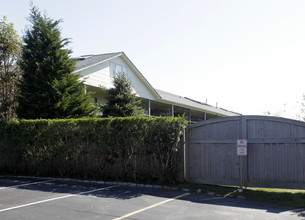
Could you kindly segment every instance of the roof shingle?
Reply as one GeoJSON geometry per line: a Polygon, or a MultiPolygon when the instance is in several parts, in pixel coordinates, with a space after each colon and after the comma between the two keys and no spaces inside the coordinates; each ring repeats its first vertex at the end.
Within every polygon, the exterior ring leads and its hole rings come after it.
{"type": "Polygon", "coordinates": [[[121,54],[123,53],[121,52],[117,52],[115,53],[111,53],[95,55],[85,55],[78,58],[73,58],[76,60],[76,64],[75,66],[76,70],[78,70],[101,62],[112,58],[121,54]]]}

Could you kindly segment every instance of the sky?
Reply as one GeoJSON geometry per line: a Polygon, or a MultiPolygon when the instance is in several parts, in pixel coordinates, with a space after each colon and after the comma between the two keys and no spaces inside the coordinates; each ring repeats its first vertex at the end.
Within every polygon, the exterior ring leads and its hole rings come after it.
{"type": "MultiPolygon", "coordinates": [[[[55,20],[63,20],[60,24],[63,37],[71,40],[69,47],[73,52],[73,57],[89,54],[99,54],[123,51],[130,59],[154,88],[159,89],[182,96],[187,97],[219,107],[246,115],[264,115],[268,112],[274,115],[295,119],[301,110],[305,88],[305,0],[257,0],[253,1],[235,0],[132,0],[51,0],[33,0],[34,5],[49,17],[55,20]]],[[[0,0],[0,18],[7,16],[8,22],[13,22],[17,32],[22,37],[25,29],[29,27],[30,1],[22,0],[0,0]]]]}

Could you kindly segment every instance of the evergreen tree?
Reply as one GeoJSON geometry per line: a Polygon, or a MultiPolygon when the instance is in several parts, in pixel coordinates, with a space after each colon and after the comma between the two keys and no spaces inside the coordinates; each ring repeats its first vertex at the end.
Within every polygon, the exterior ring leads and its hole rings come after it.
{"type": "Polygon", "coordinates": [[[20,48],[21,42],[17,33],[14,29],[13,23],[7,23],[6,17],[2,17],[4,18],[0,21],[0,119],[12,119],[16,118],[16,109],[17,103],[16,99],[17,89],[17,82],[21,75],[20,71],[17,65],[17,61],[20,55],[20,48]]]}
{"type": "Polygon", "coordinates": [[[33,119],[40,118],[75,118],[92,115],[95,110],[93,103],[89,95],[85,93],[85,85],[79,80],[79,76],[73,73],[75,64],[74,60],[70,58],[71,51],[65,48],[69,43],[69,39],[62,39],[59,26],[60,20],[55,21],[41,14],[37,8],[32,7],[30,17],[31,27],[26,30],[24,38],[24,44],[22,48],[22,52],[20,66],[23,71],[23,78],[19,85],[20,93],[18,97],[18,104],[17,113],[19,118],[33,119]]]}
{"type": "Polygon", "coordinates": [[[106,117],[108,116],[121,117],[135,116],[139,116],[144,114],[144,110],[139,106],[141,102],[139,99],[137,99],[136,95],[132,93],[132,88],[130,82],[125,78],[127,77],[123,74],[119,74],[113,78],[114,88],[109,89],[108,103],[104,107],[103,115],[106,117]]]}

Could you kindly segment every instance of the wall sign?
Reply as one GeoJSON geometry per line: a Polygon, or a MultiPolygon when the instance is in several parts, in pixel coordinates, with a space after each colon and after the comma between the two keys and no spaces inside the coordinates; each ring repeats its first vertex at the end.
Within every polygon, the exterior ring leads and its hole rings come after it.
{"type": "Polygon", "coordinates": [[[237,155],[240,156],[247,156],[247,140],[245,139],[238,139],[237,142],[237,155]]]}

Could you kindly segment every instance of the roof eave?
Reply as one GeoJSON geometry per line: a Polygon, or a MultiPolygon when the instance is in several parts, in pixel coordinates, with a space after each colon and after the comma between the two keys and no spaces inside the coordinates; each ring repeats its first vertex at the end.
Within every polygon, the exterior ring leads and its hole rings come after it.
{"type": "MultiPolygon", "coordinates": [[[[166,99],[162,98],[158,100],[164,102],[162,103],[173,104],[180,107],[188,108],[192,110],[203,111],[207,113],[216,115],[224,117],[231,116],[235,116],[240,115],[235,113],[228,111],[224,111],[226,110],[216,108],[215,110],[222,111],[223,111],[223,113],[217,112],[204,108],[200,108],[188,105],[182,104],[181,103],[166,99]]],[[[209,107],[212,108],[214,107],[209,107]]]]}

